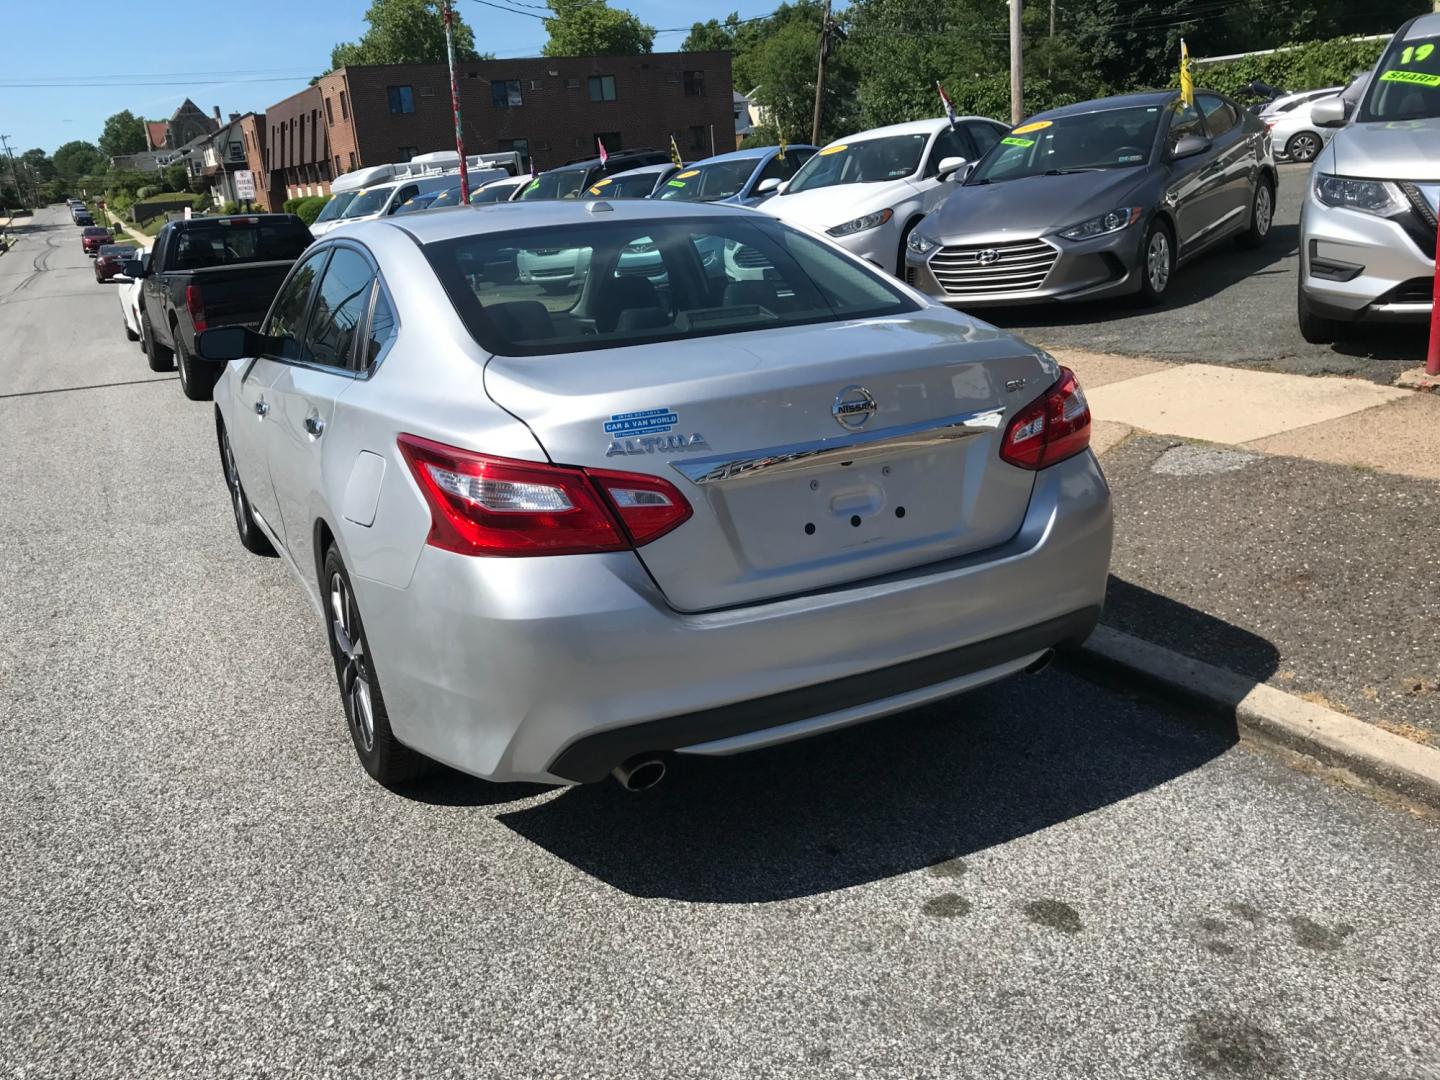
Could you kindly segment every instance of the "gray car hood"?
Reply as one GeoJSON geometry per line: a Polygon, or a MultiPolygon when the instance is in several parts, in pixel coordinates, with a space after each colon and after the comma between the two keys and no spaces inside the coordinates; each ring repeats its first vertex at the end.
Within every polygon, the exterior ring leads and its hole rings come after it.
{"type": "Polygon", "coordinates": [[[1366,179],[1423,180],[1440,180],[1440,118],[1408,121],[1361,123],[1350,124],[1338,132],[1330,143],[1330,157],[1334,168],[1324,170],[1343,176],[1366,179]]]}
{"type": "Polygon", "coordinates": [[[925,219],[920,229],[923,234],[946,243],[962,237],[980,240],[1038,236],[1064,229],[1126,204],[1148,205],[1151,199],[1134,195],[1154,173],[1150,167],[1099,170],[1055,176],[1035,176],[989,184],[962,185],[937,210],[925,219]]]}

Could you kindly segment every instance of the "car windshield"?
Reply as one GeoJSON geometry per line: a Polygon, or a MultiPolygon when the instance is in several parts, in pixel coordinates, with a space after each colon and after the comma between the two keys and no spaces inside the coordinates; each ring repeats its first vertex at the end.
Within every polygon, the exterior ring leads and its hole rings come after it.
{"type": "Polygon", "coordinates": [[[557,199],[571,199],[579,197],[589,170],[585,168],[555,170],[544,173],[530,181],[519,196],[521,200],[557,199]]]}
{"type": "Polygon", "coordinates": [[[125,245],[102,245],[99,250],[99,256],[104,257],[128,258],[133,257],[136,249],[133,246],[125,245]]]}
{"type": "Polygon", "coordinates": [[[602,177],[586,190],[586,197],[627,198],[646,198],[653,192],[657,175],[654,171],[638,174],[620,174],[613,177],[602,177]]]}
{"type": "Polygon", "coordinates": [[[1361,122],[1399,122],[1440,118],[1440,35],[1393,40],[1378,65],[1371,81],[1359,118],[1361,122]]]}
{"type": "Polygon", "coordinates": [[[287,220],[253,220],[220,218],[197,226],[192,222],[178,237],[174,269],[185,270],[252,262],[294,260],[306,249],[312,238],[307,228],[298,222],[287,220]]]}
{"type": "Polygon", "coordinates": [[[667,181],[657,192],[656,197],[663,200],[698,201],[706,202],[732,197],[740,191],[755,169],[759,159],[747,158],[700,165],[681,171],[667,181]]]}
{"type": "Polygon", "coordinates": [[[430,210],[459,205],[460,201],[460,189],[457,185],[435,193],[429,204],[430,210]]]}
{"type": "Polygon", "coordinates": [[[508,201],[516,189],[517,183],[506,182],[488,186],[472,193],[470,197],[471,204],[478,204],[504,201],[508,201]]]}
{"type": "Polygon", "coordinates": [[[1166,106],[1157,104],[1100,110],[1025,121],[1000,140],[980,162],[966,182],[971,185],[1005,181],[1040,175],[1058,175],[1102,169],[1129,168],[1146,164],[1153,151],[1157,128],[1166,106]]]}
{"type": "Polygon", "coordinates": [[[332,220],[342,216],[356,196],[357,192],[343,192],[334,195],[321,210],[315,219],[316,223],[332,220]]]}
{"type": "Polygon", "coordinates": [[[415,213],[428,209],[434,203],[438,193],[424,193],[415,196],[400,205],[395,211],[396,215],[415,213]]]}
{"type": "Polygon", "coordinates": [[[349,206],[341,215],[342,219],[350,219],[377,214],[382,210],[398,185],[365,189],[358,191],[349,206]]]}
{"type": "Polygon", "coordinates": [[[483,233],[425,245],[424,252],[463,321],[480,344],[496,354],[537,356],[893,314],[915,310],[915,305],[882,275],[832,251],[826,244],[776,220],[753,220],[737,217],[694,220],[591,222],[517,232],[483,233]]]}
{"type": "Polygon", "coordinates": [[[910,176],[918,169],[923,152],[930,136],[927,132],[863,139],[847,143],[832,144],[819,151],[797,172],[787,188],[787,194],[844,184],[882,182],[910,176]]]}

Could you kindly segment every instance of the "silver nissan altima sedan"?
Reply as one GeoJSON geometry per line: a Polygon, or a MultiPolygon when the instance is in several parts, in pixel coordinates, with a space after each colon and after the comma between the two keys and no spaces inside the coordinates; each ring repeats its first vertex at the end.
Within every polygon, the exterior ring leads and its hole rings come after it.
{"type": "Polygon", "coordinates": [[[607,201],[492,204],[368,222],[326,235],[297,262],[259,331],[217,327],[200,336],[200,356],[225,366],[214,391],[219,449],[242,544],[255,553],[277,552],[304,587],[325,627],[350,733],[364,768],[386,785],[413,778],[434,760],[491,780],[597,781],[612,773],[633,790],[658,781],[671,754],[724,755],[801,738],[937,700],[1046,663],[1053,649],[1083,640],[1096,623],[1105,590],[1112,529],[1109,490],[1089,446],[1090,413],[1074,374],[1015,337],[932,302],[827,241],[741,207],[607,201]],[[565,290],[522,280],[516,266],[532,254],[573,249],[582,254],[565,290]]]}

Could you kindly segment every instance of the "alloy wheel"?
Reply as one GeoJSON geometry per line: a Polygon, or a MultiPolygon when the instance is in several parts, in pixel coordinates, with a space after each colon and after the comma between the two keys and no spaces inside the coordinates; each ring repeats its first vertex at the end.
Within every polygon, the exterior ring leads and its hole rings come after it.
{"type": "Polygon", "coordinates": [[[1261,238],[1268,235],[1273,219],[1273,198],[1268,184],[1262,182],[1258,187],[1255,205],[1255,225],[1256,231],[1261,238]]]}
{"type": "Polygon", "coordinates": [[[1317,156],[1319,149],[1319,143],[1316,137],[1308,133],[1301,133],[1293,138],[1289,145],[1289,155],[1294,161],[1302,163],[1311,161],[1317,156]]]}
{"type": "Polygon", "coordinates": [[[227,485],[230,490],[233,511],[238,529],[243,535],[246,527],[246,513],[245,498],[227,431],[222,432],[223,463],[227,485]]]}
{"type": "Polygon", "coordinates": [[[332,633],[341,661],[340,686],[348,717],[360,745],[367,754],[375,748],[375,723],[371,693],[370,674],[356,607],[349,586],[340,573],[332,573],[329,584],[329,595],[332,620],[332,633]]]}
{"type": "Polygon", "coordinates": [[[1162,229],[1156,229],[1150,239],[1146,254],[1147,276],[1152,290],[1157,294],[1163,293],[1167,287],[1171,272],[1170,249],[1168,236],[1162,229]]]}

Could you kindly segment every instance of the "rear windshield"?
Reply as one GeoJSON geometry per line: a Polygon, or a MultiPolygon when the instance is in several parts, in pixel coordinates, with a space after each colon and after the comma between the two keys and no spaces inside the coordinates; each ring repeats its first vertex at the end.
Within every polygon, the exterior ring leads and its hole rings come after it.
{"type": "Polygon", "coordinates": [[[132,257],[136,251],[135,247],[127,245],[102,245],[99,249],[98,255],[103,256],[111,256],[125,258],[132,257]]]}
{"type": "Polygon", "coordinates": [[[335,219],[341,216],[356,196],[357,192],[343,192],[334,195],[321,210],[315,219],[317,223],[335,219]]]}
{"type": "Polygon", "coordinates": [[[520,194],[519,199],[524,200],[553,199],[567,199],[579,197],[586,178],[591,170],[587,167],[578,169],[556,170],[544,173],[529,182],[520,194]]]}
{"type": "Polygon", "coordinates": [[[1372,76],[1362,112],[1359,118],[1362,122],[1398,122],[1440,118],[1440,36],[1423,36],[1413,33],[1411,37],[1393,39],[1372,76]]]}
{"type": "Polygon", "coordinates": [[[471,194],[470,199],[471,204],[479,204],[509,200],[516,189],[516,184],[507,182],[487,186],[471,194]]]}
{"type": "Polygon", "coordinates": [[[902,313],[917,310],[913,303],[880,275],[835,252],[821,242],[775,220],[738,218],[639,222],[592,222],[519,232],[478,234],[427,245],[424,252],[472,335],[489,351],[507,355],[542,355],[902,313]]]}
{"type": "Polygon", "coordinates": [[[586,197],[625,198],[647,198],[654,190],[657,174],[652,171],[635,175],[625,174],[600,178],[586,190],[586,197]]]}
{"type": "Polygon", "coordinates": [[[110,235],[109,229],[97,226],[85,228],[83,232],[83,236],[93,236],[110,235]]]}
{"type": "Polygon", "coordinates": [[[712,201],[731,197],[739,192],[756,168],[759,159],[749,158],[702,165],[681,171],[660,188],[656,197],[663,200],[712,201]]]}
{"type": "Polygon", "coordinates": [[[292,260],[298,257],[312,241],[310,234],[303,224],[287,220],[247,222],[242,219],[218,219],[212,224],[192,225],[180,234],[176,250],[175,268],[185,270],[264,261],[292,260]]]}

